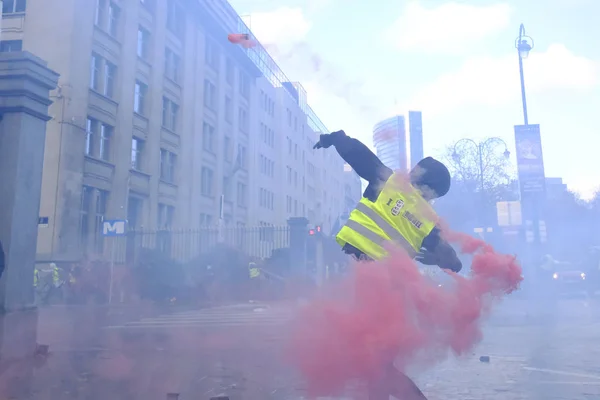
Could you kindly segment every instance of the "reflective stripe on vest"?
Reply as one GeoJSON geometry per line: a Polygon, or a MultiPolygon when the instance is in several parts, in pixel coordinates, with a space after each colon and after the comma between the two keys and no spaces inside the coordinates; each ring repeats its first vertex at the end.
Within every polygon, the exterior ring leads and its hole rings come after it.
{"type": "Polygon", "coordinates": [[[388,255],[387,249],[393,244],[402,248],[413,258],[420,250],[423,240],[435,227],[434,212],[416,189],[411,189],[399,191],[395,182],[398,178],[395,173],[388,179],[376,201],[372,202],[367,199],[363,198],[352,212],[349,219],[336,236],[336,240],[341,246],[350,245],[358,249],[371,258],[380,259],[388,255]],[[433,217],[428,217],[430,210],[433,217]]]}
{"type": "MultiPolygon", "coordinates": [[[[383,218],[373,210],[364,204],[360,202],[355,209],[365,214],[368,217],[390,238],[392,242],[406,250],[411,257],[415,257],[416,253],[411,245],[398,230],[391,225],[383,218]]],[[[371,231],[354,221],[349,220],[347,225],[351,228],[375,243],[383,247],[386,247],[390,241],[371,231]],[[360,226],[359,230],[355,229],[353,226],[360,226]],[[362,233],[364,231],[368,232],[368,234],[362,233]],[[353,222],[351,227],[349,222],[353,222]]]]}

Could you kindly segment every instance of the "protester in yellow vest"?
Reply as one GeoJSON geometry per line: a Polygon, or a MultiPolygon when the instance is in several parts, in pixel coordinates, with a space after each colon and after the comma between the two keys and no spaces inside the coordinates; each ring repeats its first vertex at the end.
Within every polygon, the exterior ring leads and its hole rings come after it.
{"type": "Polygon", "coordinates": [[[254,278],[258,278],[260,275],[260,270],[255,262],[250,262],[248,268],[249,266],[249,277],[253,279],[254,278]]]}
{"type": "MultiPolygon", "coordinates": [[[[359,141],[346,135],[344,131],[322,134],[313,149],[327,148],[333,145],[339,154],[368,185],[358,205],[351,213],[348,220],[336,236],[336,240],[345,253],[349,254],[360,260],[379,260],[387,255],[386,249],[392,243],[403,248],[414,258],[424,264],[435,265],[457,272],[461,270],[462,264],[453,248],[441,238],[440,229],[436,227],[434,212],[428,202],[445,195],[450,189],[451,178],[448,169],[440,162],[430,157],[421,160],[409,174],[410,182],[400,183],[401,177],[383,164],[375,154],[359,141]]],[[[387,374],[380,382],[369,382],[369,400],[386,400],[391,396],[400,397],[407,400],[418,399],[425,399],[424,395],[410,379],[395,368],[392,363],[386,370],[387,374]],[[405,393],[406,388],[411,388],[411,393],[405,393]]]]}
{"type": "Polygon", "coordinates": [[[356,171],[358,175],[369,183],[360,202],[352,212],[347,222],[337,235],[336,239],[346,253],[361,259],[380,259],[386,255],[385,247],[391,242],[403,247],[412,256],[423,264],[434,265],[457,272],[462,268],[462,264],[452,247],[442,239],[433,217],[435,214],[428,202],[444,195],[449,191],[451,178],[448,169],[440,162],[430,157],[421,160],[410,173],[410,183],[401,189],[396,181],[398,177],[391,169],[387,167],[361,142],[346,135],[344,131],[320,135],[320,141],[313,147],[316,149],[334,146],[342,158],[356,171]]]}

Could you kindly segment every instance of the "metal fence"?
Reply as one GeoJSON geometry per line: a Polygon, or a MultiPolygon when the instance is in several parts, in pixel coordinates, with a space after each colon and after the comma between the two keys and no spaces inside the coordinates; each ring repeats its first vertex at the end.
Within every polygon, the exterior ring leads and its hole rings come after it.
{"type": "Polygon", "coordinates": [[[289,247],[290,228],[286,226],[277,227],[212,227],[189,230],[178,230],[130,231],[126,236],[105,238],[106,242],[104,247],[103,256],[112,259],[115,263],[134,262],[142,249],[159,250],[168,255],[174,260],[185,263],[208,253],[218,246],[225,246],[239,251],[250,257],[267,258],[271,256],[274,250],[289,247]]]}

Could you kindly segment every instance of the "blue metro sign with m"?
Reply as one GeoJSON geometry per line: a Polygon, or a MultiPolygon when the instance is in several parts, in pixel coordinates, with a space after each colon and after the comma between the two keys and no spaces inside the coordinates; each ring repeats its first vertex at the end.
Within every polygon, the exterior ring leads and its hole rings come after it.
{"type": "Polygon", "coordinates": [[[122,236],[126,234],[126,220],[104,220],[103,223],[103,236],[122,236]]]}

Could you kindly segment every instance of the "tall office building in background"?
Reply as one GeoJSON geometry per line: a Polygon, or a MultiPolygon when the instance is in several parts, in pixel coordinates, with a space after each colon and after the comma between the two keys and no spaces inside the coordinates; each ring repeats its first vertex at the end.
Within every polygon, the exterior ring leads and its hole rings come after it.
{"type": "Polygon", "coordinates": [[[374,126],[373,133],[373,142],[378,156],[385,165],[394,170],[406,171],[414,166],[424,155],[423,147],[422,114],[420,111],[408,111],[408,125],[405,117],[401,115],[393,116],[378,123],[374,126]]]}
{"type": "Polygon", "coordinates": [[[407,138],[405,124],[405,118],[402,116],[394,116],[378,123],[374,126],[373,133],[373,141],[377,155],[383,163],[391,169],[405,171],[408,165],[407,138]]]}
{"type": "Polygon", "coordinates": [[[409,119],[408,117],[409,133],[410,155],[410,160],[409,164],[411,168],[415,166],[424,156],[423,142],[422,113],[419,111],[408,111],[409,119]]]}

